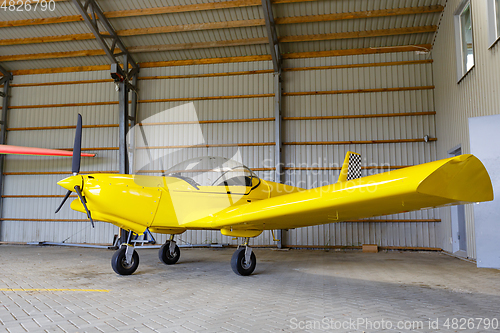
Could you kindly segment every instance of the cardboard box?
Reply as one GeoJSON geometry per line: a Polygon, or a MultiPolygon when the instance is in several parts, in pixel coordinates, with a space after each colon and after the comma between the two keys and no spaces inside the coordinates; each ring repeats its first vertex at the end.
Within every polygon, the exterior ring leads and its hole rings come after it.
{"type": "Polygon", "coordinates": [[[362,247],[362,252],[371,253],[377,253],[378,251],[378,245],[374,244],[363,244],[362,247]]]}

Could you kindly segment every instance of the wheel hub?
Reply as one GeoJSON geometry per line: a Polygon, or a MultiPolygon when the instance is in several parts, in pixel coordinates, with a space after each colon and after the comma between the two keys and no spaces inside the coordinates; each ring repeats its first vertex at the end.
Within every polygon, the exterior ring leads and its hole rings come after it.
{"type": "Polygon", "coordinates": [[[251,267],[252,263],[252,261],[250,260],[246,261],[244,257],[243,257],[241,261],[241,265],[243,269],[249,269],[251,267]]]}
{"type": "Polygon", "coordinates": [[[130,262],[127,262],[126,258],[124,257],[121,261],[121,266],[126,269],[130,269],[133,265],[134,264],[134,260],[132,259],[131,258],[130,262]]]}

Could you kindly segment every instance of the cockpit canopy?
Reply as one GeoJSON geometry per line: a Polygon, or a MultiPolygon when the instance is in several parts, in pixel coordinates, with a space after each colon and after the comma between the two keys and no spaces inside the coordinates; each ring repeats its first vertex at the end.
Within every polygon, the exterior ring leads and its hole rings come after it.
{"type": "Polygon", "coordinates": [[[166,176],[179,178],[187,182],[196,187],[201,186],[253,186],[261,181],[253,171],[239,162],[234,160],[222,157],[217,157],[207,156],[194,158],[184,161],[174,166],[166,171],[166,176]]]}

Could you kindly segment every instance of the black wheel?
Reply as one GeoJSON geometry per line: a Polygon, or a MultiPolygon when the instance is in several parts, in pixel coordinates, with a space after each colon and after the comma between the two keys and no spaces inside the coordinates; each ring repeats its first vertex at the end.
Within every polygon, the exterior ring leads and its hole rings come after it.
{"type": "Polygon", "coordinates": [[[256,264],[256,258],[253,252],[251,254],[250,261],[248,262],[245,261],[245,249],[244,247],[237,250],[233,255],[231,259],[231,266],[233,271],[237,274],[243,276],[247,276],[251,274],[255,270],[256,264]]]}
{"type": "Polygon", "coordinates": [[[117,274],[124,275],[130,275],[134,273],[138,267],[139,263],[139,257],[135,249],[132,256],[132,262],[129,264],[126,263],[125,256],[126,247],[122,247],[117,250],[114,254],[112,258],[111,263],[113,269],[117,274]]]}
{"type": "Polygon", "coordinates": [[[180,250],[178,246],[176,244],[175,247],[174,253],[172,256],[170,253],[170,241],[166,241],[166,243],[162,245],[159,251],[159,259],[164,263],[168,265],[172,265],[176,263],[179,260],[180,256],[180,250]]]}

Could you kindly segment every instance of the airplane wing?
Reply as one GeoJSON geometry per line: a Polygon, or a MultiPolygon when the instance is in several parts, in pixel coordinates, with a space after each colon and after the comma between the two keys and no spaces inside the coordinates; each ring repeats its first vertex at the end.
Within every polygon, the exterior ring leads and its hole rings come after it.
{"type": "Polygon", "coordinates": [[[212,227],[219,229],[225,235],[243,237],[254,237],[250,234],[260,234],[261,230],[294,228],[399,213],[440,206],[487,201],[493,200],[493,191],[489,175],[480,161],[472,155],[461,155],[455,157],[370,176],[356,179],[338,182],[334,184],[295,193],[284,195],[225,209],[212,217],[212,227]]]}
{"type": "MultiPolygon", "coordinates": [[[[26,147],[9,145],[0,145],[0,154],[6,154],[27,155],[50,156],[67,156],[71,157],[73,153],[70,151],[61,150],[30,147],[26,147]]],[[[80,156],[93,157],[97,154],[83,153],[80,156]]]]}

